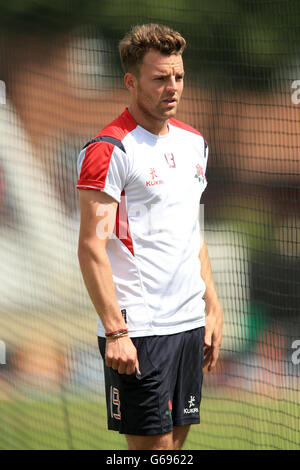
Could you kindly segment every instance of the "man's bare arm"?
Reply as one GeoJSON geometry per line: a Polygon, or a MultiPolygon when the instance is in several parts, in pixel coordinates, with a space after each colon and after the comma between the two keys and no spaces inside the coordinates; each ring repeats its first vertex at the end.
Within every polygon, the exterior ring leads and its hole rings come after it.
{"type": "MultiPolygon", "coordinates": [[[[100,317],[106,332],[116,331],[127,328],[116,298],[111,266],[106,250],[107,243],[113,232],[118,204],[115,200],[103,192],[94,190],[80,190],[80,212],[81,216],[78,249],[78,257],[82,274],[87,290],[97,312],[100,317]]],[[[121,373],[132,374],[136,367],[139,373],[139,367],[136,349],[129,337],[125,336],[117,339],[108,339],[106,343],[106,353],[105,358],[106,364],[121,373]]]]}
{"type": "Polygon", "coordinates": [[[222,308],[219,300],[213,278],[209,256],[205,240],[202,245],[200,250],[199,257],[201,264],[201,276],[206,285],[205,297],[206,307],[206,315],[205,336],[204,341],[205,345],[204,356],[204,367],[207,365],[210,372],[215,366],[217,362],[222,338],[222,308]]]}

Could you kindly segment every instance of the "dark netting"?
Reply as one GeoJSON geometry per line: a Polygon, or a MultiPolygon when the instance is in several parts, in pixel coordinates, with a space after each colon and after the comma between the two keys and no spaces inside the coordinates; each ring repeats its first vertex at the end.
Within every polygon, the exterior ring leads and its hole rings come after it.
{"type": "Polygon", "coordinates": [[[273,0],[201,0],[147,1],[23,1],[11,0],[0,7],[0,331],[0,449],[126,449],[125,440],[116,433],[107,432],[102,365],[96,339],[96,315],[83,284],[77,259],[77,242],[79,223],[76,162],[78,153],[85,143],[122,112],[128,101],[118,57],[118,41],[132,25],[153,22],[165,24],[181,32],[188,42],[184,57],[186,70],[185,89],[177,118],[200,130],[208,142],[210,151],[207,175],[208,185],[202,201],[205,218],[205,232],[215,280],[224,311],[224,328],[221,355],[215,372],[205,373],[200,425],[193,426],[184,449],[299,449],[300,329],[300,161],[299,146],[300,124],[300,2],[273,0]]]}

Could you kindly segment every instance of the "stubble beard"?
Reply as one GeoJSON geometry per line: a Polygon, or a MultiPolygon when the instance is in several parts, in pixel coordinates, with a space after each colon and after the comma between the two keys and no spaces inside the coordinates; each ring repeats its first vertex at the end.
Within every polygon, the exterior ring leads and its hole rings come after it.
{"type": "MultiPolygon", "coordinates": [[[[159,121],[163,122],[175,116],[177,112],[179,101],[179,99],[177,102],[174,108],[169,110],[167,109],[163,110],[161,106],[160,108],[161,103],[159,102],[153,109],[153,104],[147,105],[143,99],[137,99],[137,104],[139,108],[145,116],[152,120],[159,121]]],[[[150,96],[149,101],[151,101],[151,97],[150,96]]]]}

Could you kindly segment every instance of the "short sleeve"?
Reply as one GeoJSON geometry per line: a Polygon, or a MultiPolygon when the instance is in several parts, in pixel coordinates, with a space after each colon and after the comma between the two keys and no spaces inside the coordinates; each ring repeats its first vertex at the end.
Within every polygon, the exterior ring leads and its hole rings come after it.
{"type": "Polygon", "coordinates": [[[203,142],[204,146],[203,150],[204,162],[204,174],[206,173],[208,157],[209,152],[209,148],[207,142],[203,136],[203,142]]]}
{"type": "Polygon", "coordinates": [[[89,145],[80,152],[77,164],[78,178],[77,189],[90,189],[99,190],[104,192],[120,202],[121,194],[126,181],[128,165],[126,153],[110,142],[100,141],[89,145]]]}
{"type": "Polygon", "coordinates": [[[206,175],[208,156],[209,150],[207,142],[203,136],[202,137],[202,141],[201,158],[202,164],[197,165],[198,176],[200,181],[202,182],[201,187],[201,193],[199,203],[201,203],[201,197],[207,186],[207,182],[206,175]]]}

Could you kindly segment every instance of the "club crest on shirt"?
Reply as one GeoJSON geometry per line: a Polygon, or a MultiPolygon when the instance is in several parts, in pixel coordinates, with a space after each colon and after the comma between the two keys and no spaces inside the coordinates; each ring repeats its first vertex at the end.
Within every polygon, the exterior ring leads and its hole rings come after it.
{"type": "Polygon", "coordinates": [[[154,168],[150,168],[149,172],[151,177],[152,178],[146,181],[146,186],[152,186],[157,185],[164,184],[164,181],[160,179],[159,178],[157,174],[157,170],[154,168]]]}
{"type": "Polygon", "coordinates": [[[205,176],[204,171],[201,165],[199,164],[197,164],[196,167],[196,175],[195,173],[194,178],[197,178],[199,182],[204,183],[205,179],[205,176]]]}
{"type": "Polygon", "coordinates": [[[170,169],[171,168],[176,168],[175,160],[174,155],[173,153],[165,153],[164,156],[167,163],[170,169]]]}

